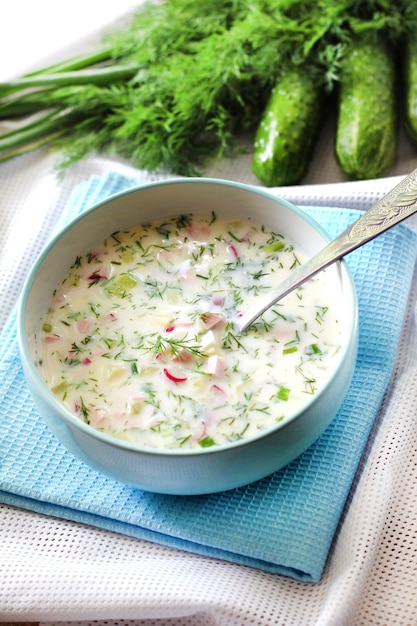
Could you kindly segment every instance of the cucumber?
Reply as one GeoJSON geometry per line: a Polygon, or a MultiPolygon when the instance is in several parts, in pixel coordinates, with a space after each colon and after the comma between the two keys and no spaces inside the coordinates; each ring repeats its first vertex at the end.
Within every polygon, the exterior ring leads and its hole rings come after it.
{"type": "Polygon", "coordinates": [[[266,186],[292,185],[300,182],[307,172],[313,148],[323,114],[324,93],[321,80],[307,66],[300,66],[284,74],[274,86],[256,131],[252,161],[252,170],[260,182],[266,186]]]}
{"type": "Polygon", "coordinates": [[[405,47],[404,60],[404,76],[405,98],[404,123],[407,132],[411,139],[417,144],[417,33],[408,35],[405,47]]]}
{"type": "Polygon", "coordinates": [[[386,174],[394,162],[397,146],[397,111],[394,54],[381,35],[365,34],[354,38],[346,49],[341,62],[341,72],[339,86],[339,100],[335,147],[335,155],[341,170],[351,179],[367,179],[378,178],[386,174]]]}

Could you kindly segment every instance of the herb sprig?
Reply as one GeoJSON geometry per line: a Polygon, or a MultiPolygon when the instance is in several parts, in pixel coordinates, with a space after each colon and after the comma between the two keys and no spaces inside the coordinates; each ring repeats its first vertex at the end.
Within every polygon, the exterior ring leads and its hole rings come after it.
{"type": "Polygon", "coordinates": [[[203,358],[205,356],[198,344],[192,342],[192,340],[187,338],[179,339],[174,339],[163,337],[162,335],[158,335],[152,348],[149,348],[155,356],[161,353],[164,354],[168,354],[181,360],[181,358],[184,352],[194,356],[203,358]]]}

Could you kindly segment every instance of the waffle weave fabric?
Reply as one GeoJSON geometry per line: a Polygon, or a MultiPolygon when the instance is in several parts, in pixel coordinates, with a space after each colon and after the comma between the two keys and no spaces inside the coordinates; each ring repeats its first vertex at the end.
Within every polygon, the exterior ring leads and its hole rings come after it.
{"type": "MultiPolygon", "coordinates": [[[[152,494],[129,488],[88,468],[60,445],[37,414],[26,386],[20,363],[15,333],[15,313],[11,316],[2,333],[0,347],[0,400],[1,412],[0,459],[0,502],[86,524],[185,551],[288,576],[297,580],[315,582],[320,580],[350,490],[372,427],[391,378],[417,253],[417,236],[410,228],[400,225],[350,255],[347,260],[353,274],[358,294],[360,335],[358,358],[353,382],[343,405],[331,425],[320,439],[298,459],[270,477],[246,487],[219,494],[187,498],[152,494]]],[[[96,202],[137,183],[136,179],[110,172],[103,176],[95,176],[77,186],[65,206],[59,226],[96,202]]],[[[334,237],[358,216],[355,210],[307,206],[305,210],[334,237]]]]}

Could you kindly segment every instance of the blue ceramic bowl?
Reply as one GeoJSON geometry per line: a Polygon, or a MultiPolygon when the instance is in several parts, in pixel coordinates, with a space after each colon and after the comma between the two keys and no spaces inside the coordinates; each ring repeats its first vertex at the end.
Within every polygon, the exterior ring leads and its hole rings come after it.
{"type": "Polygon", "coordinates": [[[314,396],[307,396],[305,405],[288,419],[252,437],[228,444],[195,450],[152,449],[118,440],[93,428],[69,412],[58,402],[42,380],[37,366],[39,351],[38,345],[43,316],[53,290],[68,270],[75,257],[113,232],[147,220],[193,212],[218,214],[237,218],[250,217],[254,222],[261,223],[277,232],[283,232],[310,255],[314,254],[327,243],[329,237],[318,224],[298,208],[262,189],[225,181],[189,178],[150,183],[116,195],[98,204],[73,221],[48,244],[35,263],[24,285],[18,316],[18,333],[22,362],[29,386],[40,415],[63,445],[91,467],[126,484],[142,489],[160,493],[186,495],[210,493],[235,488],[260,479],[283,467],[301,454],[319,437],[334,418],[344,399],[352,378],[357,354],[357,300],[353,281],[347,266],[342,260],[326,270],[326,280],[333,281],[335,293],[339,292],[343,302],[342,343],[338,358],[326,384],[314,396]]]}

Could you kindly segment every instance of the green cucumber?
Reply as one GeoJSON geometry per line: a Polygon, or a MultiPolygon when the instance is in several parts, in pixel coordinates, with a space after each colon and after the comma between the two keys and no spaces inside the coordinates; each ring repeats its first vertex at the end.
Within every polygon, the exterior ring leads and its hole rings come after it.
{"type": "Polygon", "coordinates": [[[308,67],[300,66],[282,75],[274,87],[261,118],[255,137],[252,165],[252,170],[260,182],[266,186],[292,185],[300,182],[307,172],[323,112],[324,93],[321,80],[317,78],[317,74],[308,67]]]}
{"type": "Polygon", "coordinates": [[[341,72],[339,86],[339,101],[335,148],[335,155],[341,170],[351,179],[367,179],[378,178],[387,174],[394,161],[397,147],[397,112],[394,56],[391,49],[382,36],[371,33],[355,37],[346,49],[341,62],[341,72]]]}
{"type": "Polygon", "coordinates": [[[405,97],[405,103],[404,120],[406,131],[412,140],[417,144],[417,33],[408,35],[405,47],[404,58],[404,75],[405,97]]]}

